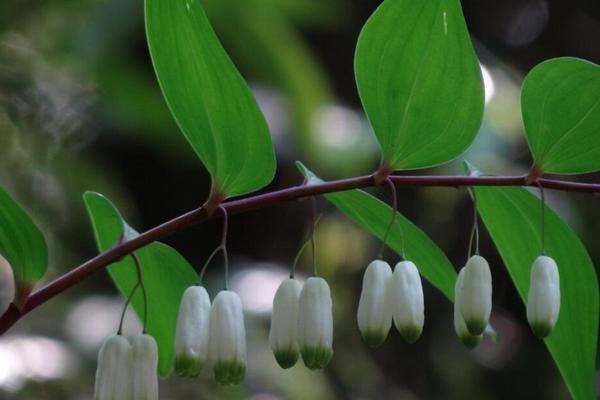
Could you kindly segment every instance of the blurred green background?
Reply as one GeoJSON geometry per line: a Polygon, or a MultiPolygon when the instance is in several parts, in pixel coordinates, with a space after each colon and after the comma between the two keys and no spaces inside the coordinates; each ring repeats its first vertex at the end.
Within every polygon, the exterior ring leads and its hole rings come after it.
{"type": "MultiPolygon", "coordinates": [[[[45,283],[96,254],[93,236],[81,197],[84,190],[95,190],[110,196],[132,224],[142,231],[203,203],[209,191],[209,178],[172,120],[156,84],[145,43],[142,2],[129,0],[1,0],[0,5],[0,183],[24,205],[43,230],[50,245],[51,262],[45,283]]],[[[465,350],[453,333],[451,304],[426,282],[426,326],[417,344],[407,346],[394,331],[382,347],[372,350],[362,343],[355,320],[363,269],[376,255],[379,244],[320,200],[318,209],[324,213],[316,234],[319,270],[331,283],[334,303],[335,335],[333,361],[325,371],[310,372],[300,364],[287,372],[278,368],[267,344],[271,300],[278,283],[284,278],[310,223],[310,205],[306,201],[285,204],[230,218],[229,250],[233,265],[232,288],[241,294],[246,310],[249,358],[246,384],[233,388],[220,388],[209,378],[191,381],[174,378],[161,381],[161,399],[498,399],[565,399],[570,398],[546,347],[529,332],[523,307],[491,241],[483,231],[481,252],[491,261],[494,283],[494,310],[492,319],[501,339],[496,345],[487,339],[474,351],[465,350]]],[[[378,149],[360,106],[352,71],[354,46],[362,24],[379,3],[372,0],[201,0],[222,42],[252,88],[269,123],[278,158],[278,173],[270,189],[297,184],[303,180],[292,163],[298,158],[325,179],[370,173],[378,166],[378,149]]],[[[527,71],[546,58],[568,54],[600,63],[600,3],[582,0],[464,0],[462,5],[482,66],[486,89],[486,113],[480,135],[465,157],[487,172],[519,175],[532,164],[522,132],[519,99],[520,82],[527,71]]],[[[0,399],[92,399],[97,350],[105,336],[115,332],[123,302],[103,271],[29,314],[0,340],[0,399]]],[[[465,262],[472,208],[464,189],[400,189],[400,209],[436,241],[458,268],[465,262]]],[[[596,264],[600,261],[599,201],[588,195],[547,192],[548,203],[571,224],[583,240],[596,264]]],[[[221,224],[211,221],[166,239],[199,268],[218,243],[221,224]]],[[[13,295],[10,268],[0,260],[0,307],[5,308],[13,295]]],[[[222,270],[216,263],[209,271],[208,287],[212,296],[221,288],[222,270]]],[[[446,166],[417,173],[462,174],[460,159],[446,166]]],[[[129,315],[126,334],[133,334],[141,329],[136,317],[129,315]]],[[[598,175],[573,178],[597,183],[598,175]]],[[[302,259],[301,271],[308,271],[310,259],[302,259]]],[[[386,259],[392,264],[398,257],[388,252],[386,259]]],[[[389,193],[372,191],[388,200],[389,193]]]]}

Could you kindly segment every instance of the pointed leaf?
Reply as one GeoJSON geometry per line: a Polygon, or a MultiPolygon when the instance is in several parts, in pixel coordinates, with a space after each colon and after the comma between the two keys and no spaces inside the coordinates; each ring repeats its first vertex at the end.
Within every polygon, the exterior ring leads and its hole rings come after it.
{"type": "MultiPolygon", "coordinates": [[[[159,373],[164,376],[168,375],[172,368],[174,353],[174,341],[176,322],[181,296],[186,288],[197,283],[198,277],[194,270],[181,254],[163,243],[155,242],[135,252],[139,259],[141,265],[143,280],[146,289],[148,301],[147,329],[157,342],[159,350],[159,373]]],[[[99,250],[104,251],[115,245],[119,240],[124,231],[127,238],[135,237],[137,233],[123,219],[118,211],[110,201],[99,193],[86,192],[84,198],[94,229],[99,250]]],[[[108,268],[109,275],[125,299],[137,283],[137,274],[132,257],[126,257],[119,262],[115,263],[108,268]]],[[[132,306],[142,322],[144,317],[144,305],[141,290],[138,289],[132,299],[132,306]]]]}
{"type": "Polygon", "coordinates": [[[533,68],[524,80],[521,97],[521,105],[527,140],[536,165],[542,172],[562,174],[572,174],[596,171],[600,170],[600,137],[598,133],[600,126],[600,66],[580,59],[565,57],[545,61],[533,68]]]}
{"type": "MultiPolygon", "coordinates": [[[[574,232],[552,209],[546,206],[545,219],[546,253],[557,262],[560,276],[561,304],[558,321],[552,333],[545,341],[574,399],[594,399],[596,347],[598,336],[599,299],[597,278],[594,267],[586,250],[574,232]]],[[[530,270],[534,259],[540,255],[540,200],[524,189],[520,188],[479,187],[475,189],[478,209],[486,226],[496,245],[522,299],[526,301],[529,286],[530,270]]]]}
{"type": "Polygon", "coordinates": [[[210,173],[213,179],[213,191],[225,197],[239,195],[260,189],[272,180],[276,167],[274,154],[267,124],[250,90],[221,45],[207,18],[199,0],[146,0],[146,28],[148,43],[157,78],[168,105],[180,128],[210,173]]]}
{"type": "Polygon", "coordinates": [[[377,9],[365,25],[359,37],[355,57],[355,76],[361,100],[382,149],[384,164],[396,170],[422,168],[437,165],[451,160],[463,153],[474,139],[481,124],[483,114],[484,96],[480,67],[473,49],[458,0],[386,0],[377,9]]]}
{"type": "Polygon", "coordinates": [[[16,287],[15,299],[16,303],[22,303],[37,281],[42,278],[47,269],[48,259],[48,249],[43,235],[31,219],[11,197],[4,189],[0,188],[0,255],[4,257],[12,268],[16,287]]]}
{"type": "MultiPolygon", "coordinates": [[[[402,254],[401,237],[403,233],[405,242],[404,247],[406,259],[414,262],[421,274],[452,301],[454,297],[454,286],[457,274],[449,260],[440,248],[419,228],[398,212],[396,218],[397,223],[393,226],[387,240],[387,245],[397,253],[402,254]]],[[[391,219],[392,213],[391,207],[373,196],[361,190],[348,190],[348,191],[326,194],[325,198],[337,207],[343,214],[375,236],[382,240],[391,219]]],[[[308,178],[310,185],[324,182],[299,162],[297,164],[302,173],[308,178]]]]}

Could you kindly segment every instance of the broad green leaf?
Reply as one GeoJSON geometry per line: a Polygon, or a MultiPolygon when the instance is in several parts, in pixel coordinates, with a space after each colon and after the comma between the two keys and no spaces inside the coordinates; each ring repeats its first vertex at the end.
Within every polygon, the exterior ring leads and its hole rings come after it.
{"type": "Polygon", "coordinates": [[[213,193],[218,192],[226,197],[248,193],[262,188],[272,180],[276,166],[273,148],[267,124],[250,90],[221,45],[207,18],[199,0],[145,0],[147,38],[151,56],[160,86],[171,111],[180,128],[210,173],[213,179],[213,193]]]}
{"type": "Polygon", "coordinates": [[[383,152],[383,163],[394,170],[423,168],[440,164],[451,160],[463,153],[475,138],[483,117],[484,95],[480,67],[473,49],[458,0],[385,0],[367,21],[359,37],[355,57],[355,76],[360,97],[383,152]]]}
{"type": "Polygon", "coordinates": [[[0,255],[6,259],[12,268],[17,292],[14,299],[20,303],[25,300],[22,296],[26,296],[36,283],[46,272],[48,261],[48,249],[43,235],[31,219],[11,197],[4,189],[0,188],[0,255]]]}
{"type": "MultiPolygon", "coordinates": [[[[398,212],[395,217],[397,222],[391,230],[387,240],[387,245],[397,253],[402,254],[401,235],[404,235],[404,249],[407,260],[413,261],[422,275],[452,301],[454,297],[454,286],[457,275],[454,268],[441,249],[419,228],[398,212]]],[[[375,236],[382,240],[391,219],[392,212],[391,207],[373,196],[361,190],[348,190],[348,191],[326,194],[325,198],[335,205],[343,214],[375,236]]],[[[301,171],[308,179],[310,184],[315,184],[323,182],[302,164],[296,163],[301,171]]]]}
{"type": "Polygon", "coordinates": [[[600,66],[583,60],[565,57],[553,59],[543,62],[530,71],[524,80],[521,97],[522,112],[526,135],[536,165],[542,172],[562,174],[572,174],[596,171],[600,170],[600,137],[598,133],[600,126],[600,66]]]}
{"type": "MultiPolygon", "coordinates": [[[[599,299],[597,278],[594,267],[586,250],[574,232],[553,210],[546,206],[545,215],[546,254],[556,260],[559,269],[561,292],[561,307],[558,321],[552,333],[545,341],[574,399],[594,399],[595,383],[596,345],[598,338],[599,299]]],[[[478,209],[492,238],[496,245],[522,299],[526,301],[529,286],[530,270],[534,259],[539,256],[541,243],[540,226],[541,209],[539,199],[522,188],[479,187],[475,189],[478,209]]]]}
{"type": "MultiPolygon", "coordinates": [[[[135,252],[139,259],[141,265],[143,280],[147,292],[148,302],[147,330],[156,339],[159,350],[159,370],[162,376],[168,375],[172,367],[174,354],[174,341],[176,322],[181,296],[186,288],[197,283],[198,277],[194,270],[185,259],[174,249],[162,243],[155,242],[135,252]]],[[[115,245],[124,233],[126,238],[136,237],[137,233],[123,219],[118,211],[110,201],[100,194],[93,192],[86,192],[84,198],[94,229],[99,250],[104,251],[115,245]]],[[[137,283],[137,276],[134,262],[130,256],[108,267],[109,274],[122,295],[126,298],[137,283]]],[[[141,321],[144,316],[144,305],[141,290],[138,289],[132,299],[132,305],[141,321]]],[[[118,319],[115,315],[115,331],[118,319]]]]}

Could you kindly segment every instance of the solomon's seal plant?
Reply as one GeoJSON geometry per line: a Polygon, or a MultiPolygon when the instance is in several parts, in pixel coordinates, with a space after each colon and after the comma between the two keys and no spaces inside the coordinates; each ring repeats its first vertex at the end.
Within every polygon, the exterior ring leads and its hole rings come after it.
{"type": "Polygon", "coordinates": [[[156,342],[152,336],[145,334],[141,334],[133,338],[131,349],[131,357],[132,361],[131,365],[132,385],[132,399],[139,400],[158,400],[158,379],[157,375],[158,351],[156,342]]]}
{"type": "Polygon", "coordinates": [[[549,335],[557,322],[560,309],[560,287],[558,267],[553,259],[543,255],[536,258],[531,268],[530,285],[527,300],[527,318],[533,332],[538,338],[543,338],[549,335]]]}
{"type": "Polygon", "coordinates": [[[129,399],[132,395],[132,381],[133,367],[131,345],[128,339],[120,335],[112,335],[105,340],[98,354],[98,362],[95,381],[95,387],[94,400],[102,400],[129,399]]]}
{"type": "Polygon", "coordinates": [[[459,300],[460,298],[459,310],[469,332],[473,335],[478,335],[482,334],[489,320],[492,308],[492,281],[490,269],[486,260],[482,257],[478,255],[473,255],[467,262],[464,268],[464,274],[461,280],[459,289],[460,293],[459,300]]]}
{"type": "Polygon", "coordinates": [[[209,352],[215,379],[219,383],[225,385],[232,385],[239,384],[244,379],[246,368],[246,344],[245,329],[241,299],[235,292],[228,290],[223,290],[218,293],[213,302],[210,311],[210,341],[209,352]]]}
{"type": "Polygon", "coordinates": [[[393,318],[394,324],[401,335],[408,343],[414,343],[420,336],[422,332],[424,323],[424,298],[420,275],[415,264],[409,261],[403,261],[396,264],[393,273],[390,289],[391,290],[390,297],[392,301],[393,318]]]}
{"type": "Polygon", "coordinates": [[[298,342],[303,362],[310,369],[320,369],[325,367],[329,362],[333,354],[332,342],[333,340],[333,326],[332,303],[331,295],[329,286],[323,278],[317,277],[309,277],[304,284],[300,295],[298,313],[298,330],[297,334],[298,342]]]}
{"type": "Polygon", "coordinates": [[[462,303],[461,297],[462,293],[461,289],[465,271],[465,266],[459,270],[455,285],[455,298],[453,312],[454,328],[457,335],[465,346],[469,348],[474,348],[481,340],[483,336],[482,334],[474,335],[469,332],[463,317],[460,307],[462,303]]]}
{"type": "Polygon", "coordinates": [[[272,315],[269,336],[269,343],[278,364],[283,368],[289,368],[296,364],[299,357],[299,349],[297,337],[298,313],[300,294],[302,290],[302,284],[297,280],[293,278],[288,278],[281,283],[276,292],[273,301],[272,315]]]}
{"type": "Polygon", "coordinates": [[[191,286],[185,290],[182,297],[178,315],[175,340],[175,354],[174,369],[177,374],[184,377],[195,377],[199,375],[202,368],[208,357],[209,337],[209,318],[211,303],[206,289],[202,286],[191,286]]]}
{"type": "MultiPolygon", "coordinates": [[[[196,376],[207,361],[212,365],[215,378],[221,385],[242,383],[246,368],[246,339],[241,299],[227,286],[229,266],[226,246],[228,215],[286,202],[322,196],[346,216],[403,259],[391,274],[385,261],[374,261],[365,271],[357,318],[361,336],[372,346],[384,341],[393,320],[407,342],[414,342],[422,333],[424,316],[421,276],[454,303],[454,329],[466,347],[474,347],[491,328],[492,280],[488,262],[469,246],[469,259],[458,275],[443,250],[421,229],[397,210],[396,187],[467,187],[473,200],[475,217],[479,214],[502,260],[492,264],[505,267],[527,309],[527,319],[535,335],[543,338],[572,398],[586,400],[595,397],[597,344],[600,309],[597,276],[591,259],[581,240],[560,216],[544,203],[544,189],[600,194],[600,184],[545,177],[549,173],[563,176],[600,171],[600,67],[584,60],[564,56],[542,62],[526,75],[520,95],[523,127],[533,163],[527,174],[512,176],[485,175],[468,163],[466,175],[395,174],[445,164],[464,153],[480,131],[485,102],[480,64],[471,42],[459,0],[384,0],[364,25],[355,50],[354,71],[360,100],[381,151],[380,167],[361,176],[324,182],[301,163],[297,163],[304,179],[299,185],[251,195],[271,183],[277,165],[269,127],[250,88],[219,41],[199,1],[145,0],[145,29],[155,74],[169,109],[178,126],[211,177],[208,199],[197,199],[201,206],[141,233],[135,230],[107,197],[95,192],[85,192],[84,199],[100,253],[36,291],[48,267],[48,250],[44,236],[27,213],[0,187],[0,254],[13,270],[15,297],[0,318],[1,335],[30,312],[105,267],[126,301],[142,320],[143,333],[130,342],[119,334],[109,337],[99,350],[95,394],[96,400],[152,400],[158,398],[157,373],[166,378],[172,370],[184,376],[196,376]],[[222,240],[199,273],[178,251],[158,240],[209,219],[223,220],[222,240]],[[225,285],[210,304],[208,292],[198,285],[209,263],[219,252],[223,257],[225,285]],[[393,191],[392,207],[362,189],[379,188],[386,183],[393,191]],[[542,201],[527,189],[539,187],[542,201]]],[[[331,293],[327,282],[316,275],[315,244],[312,236],[314,275],[301,284],[293,279],[283,282],[275,297],[269,342],[281,367],[293,366],[299,354],[309,369],[325,368],[333,355],[333,322],[331,293]]]]}
{"type": "Polygon", "coordinates": [[[384,342],[390,330],[392,322],[392,306],[390,296],[390,287],[392,276],[392,271],[388,263],[380,260],[375,260],[369,264],[364,274],[361,293],[358,308],[357,318],[358,324],[362,337],[369,346],[377,346],[384,342]]]}

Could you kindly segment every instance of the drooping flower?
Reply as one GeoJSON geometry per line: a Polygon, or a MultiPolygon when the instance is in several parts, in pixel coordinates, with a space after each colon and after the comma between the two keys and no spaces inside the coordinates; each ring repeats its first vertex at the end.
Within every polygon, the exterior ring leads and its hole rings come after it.
{"type": "Polygon", "coordinates": [[[472,335],[468,330],[460,311],[460,303],[461,291],[460,289],[464,275],[465,269],[463,266],[459,272],[455,285],[454,317],[454,328],[457,335],[465,346],[471,349],[475,347],[481,340],[483,335],[472,335]]]}
{"type": "Polygon", "coordinates": [[[405,340],[409,343],[414,343],[420,336],[422,332],[424,323],[424,298],[422,285],[420,276],[415,264],[409,261],[402,261],[397,264],[393,272],[392,283],[390,287],[390,298],[392,301],[393,318],[395,326],[405,340]]]}
{"type": "Polygon", "coordinates": [[[465,272],[461,282],[460,292],[460,300],[459,309],[468,330],[473,335],[479,335],[483,333],[490,317],[492,306],[492,281],[490,269],[486,260],[482,257],[478,255],[473,255],[467,262],[464,268],[465,272]]]}
{"type": "Polygon", "coordinates": [[[120,335],[114,335],[108,337],[104,342],[99,352],[95,383],[95,389],[94,400],[106,400],[129,399],[132,393],[132,386],[131,375],[132,371],[131,346],[128,340],[120,335]]]}
{"type": "Polygon", "coordinates": [[[283,368],[289,368],[296,364],[299,357],[299,350],[297,336],[298,311],[300,294],[302,289],[302,284],[295,279],[290,278],[283,281],[278,288],[274,297],[269,339],[269,343],[278,364],[283,368]]]}
{"type": "Polygon", "coordinates": [[[330,290],[329,286],[325,280],[319,277],[311,277],[305,282],[300,295],[298,317],[298,342],[303,362],[310,369],[315,369],[324,368],[329,362],[333,354],[332,344],[333,336],[333,326],[332,303],[330,290]]]}
{"type": "Polygon", "coordinates": [[[363,278],[362,289],[358,307],[357,319],[359,328],[362,336],[366,343],[371,346],[378,346],[385,340],[389,332],[392,322],[392,311],[390,306],[389,293],[388,286],[389,288],[392,278],[392,270],[388,263],[380,260],[375,260],[368,265],[363,278]]]}
{"type": "Polygon", "coordinates": [[[216,295],[210,310],[210,338],[209,351],[215,378],[218,383],[225,385],[235,385],[241,383],[244,379],[246,367],[246,338],[241,299],[234,291],[222,290],[216,295]]]}
{"type": "Polygon", "coordinates": [[[177,375],[185,377],[194,377],[198,376],[208,356],[209,336],[209,326],[210,302],[209,296],[205,288],[201,286],[192,286],[187,288],[183,294],[179,309],[175,341],[175,355],[174,368],[177,375]]]}
{"type": "Polygon", "coordinates": [[[560,289],[559,274],[556,262],[552,258],[545,256],[538,256],[534,262],[531,270],[530,283],[527,304],[527,318],[533,332],[537,337],[544,338],[550,334],[557,321],[560,309],[560,289]]]}
{"type": "Polygon", "coordinates": [[[154,338],[147,334],[139,334],[132,341],[132,399],[139,400],[158,400],[158,378],[157,374],[158,354],[157,344],[154,338]]]}

